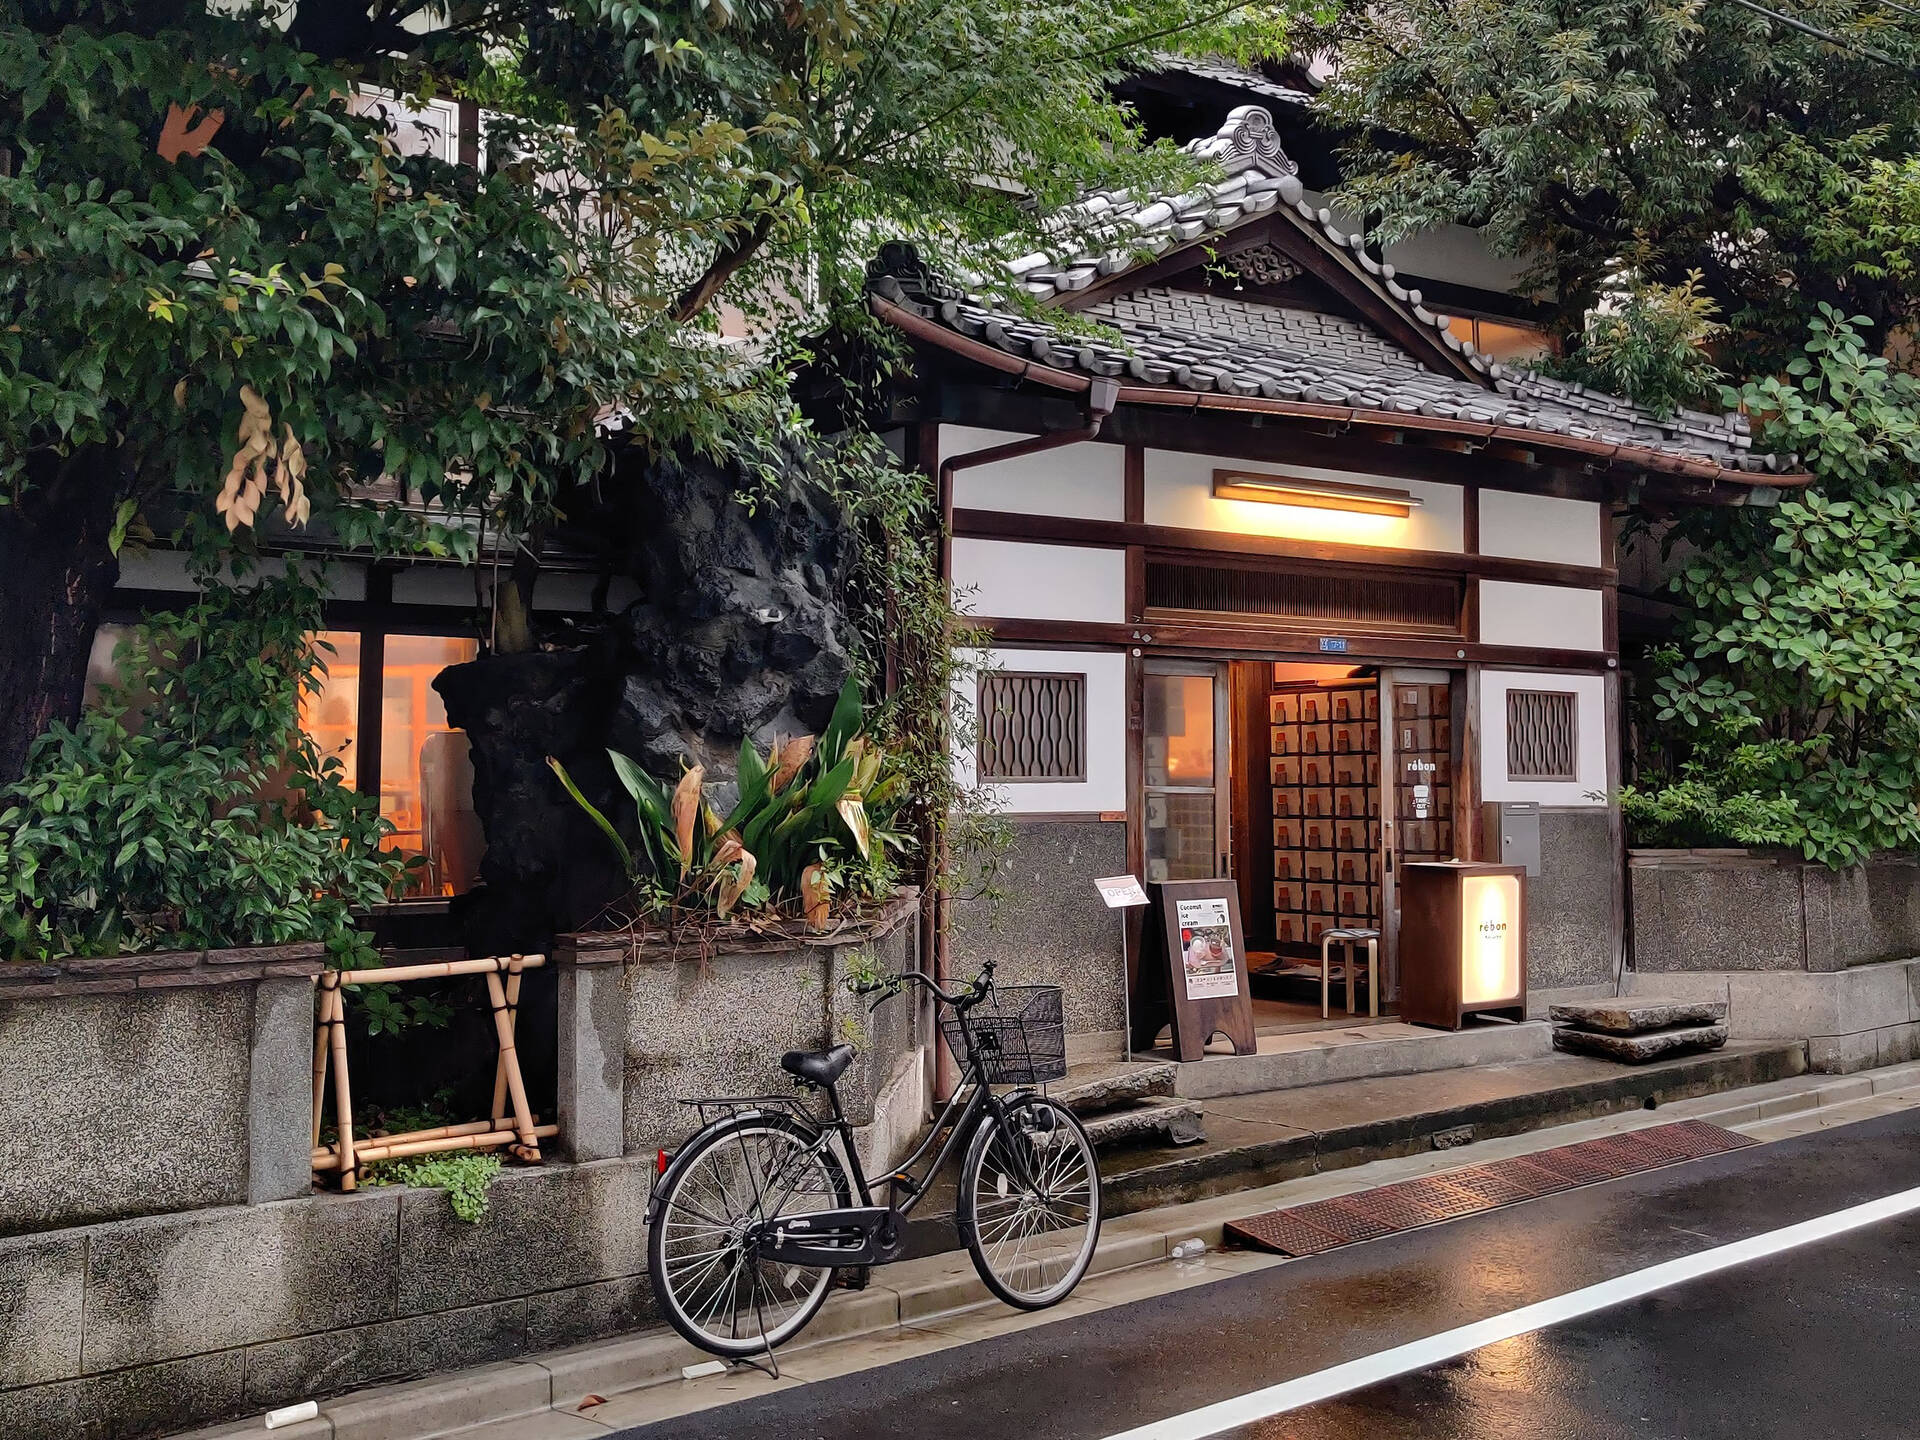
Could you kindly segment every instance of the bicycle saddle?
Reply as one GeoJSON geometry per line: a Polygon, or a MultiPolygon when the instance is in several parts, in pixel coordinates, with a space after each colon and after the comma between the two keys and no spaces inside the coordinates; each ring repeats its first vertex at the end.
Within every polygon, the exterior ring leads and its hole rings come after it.
{"type": "Polygon", "coordinates": [[[843,1074],[855,1058],[856,1052],[852,1045],[840,1044],[823,1051],[792,1051],[783,1055],[780,1064],[783,1069],[798,1078],[811,1084],[824,1087],[833,1083],[843,1074]]]}

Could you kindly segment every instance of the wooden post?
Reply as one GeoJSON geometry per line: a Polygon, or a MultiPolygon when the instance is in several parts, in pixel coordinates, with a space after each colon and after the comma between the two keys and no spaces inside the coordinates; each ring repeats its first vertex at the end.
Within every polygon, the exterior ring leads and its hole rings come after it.
{"type": "Polygon", "coordinates": [[[316,1010],[314,1038],[312,1106],[312,1145],[317,1148],[321,1131],[327,1064],[329,1033],[328,1023],[331,1011],[332,997],[338,993],[338,972],[329,970],[319,976],[319,998],[316,1010]]]}
{"type": "MultiPolygon", "coordinates": [[[[541,1158],[517,1057],[512,1021],[499,971],[487,972],[486,978],[500,1049],[500,1062],[505,1071],[507,1087],[512,1101],[516,1129],[520,1136],[520,1144],[509,1148],[518,1158],[536,1162],[541,1158]]],[[[520,959],[516,955],[510,963],[517,968],[520,959]]]]}
{"type": "MultiPolygon", "coordinates": [[[[500,1127],[506,1116],[507,1085],[506,1055],[504,1051],[497,1057],[494,1089],[490,1114],[495,1129],[500,1127]]],[[[521,982],[521,957],[517,953],[509,960],[505,994],[509,1025],[517,1035],[517,1005],[521,982]]]]}
{"type": "Polygon", "coordinates": [[[351,1191],[357,1187],[357,1168],[354,1151],[350,1086],[348,1069],[344,1012],[344,994],[336,983],[331,995],[330,1044],[334,1069],[335,1103],[342,1190],[351,1191]]]}

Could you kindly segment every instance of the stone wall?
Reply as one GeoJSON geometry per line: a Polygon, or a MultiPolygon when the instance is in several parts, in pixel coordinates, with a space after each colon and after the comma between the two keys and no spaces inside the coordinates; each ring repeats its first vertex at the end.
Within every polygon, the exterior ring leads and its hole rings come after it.
{"type": "Polygon", "coordinates": [[[1021,818],[1014,821],[1016,840],[996,879],[997,904],[984,899],[960,900],[953,905],[948,967],[953,977],[970,979],[988,958],[998,961],[997,981],[1006,984],[1053,984],[1060,985],[1069,1035],[1111,1034],[1117,1046],[1123,1019],[1124,960],[1119,920],[1103,904],[1092,884],[1093,878],[1127,871],[1126,825],[1118,820],[1021,818]]]}
{"type": "Polygon", "coordinates": [[[1802,971],[1822,974],[1865,963],[1906,958],[1920,953],[1920,859],[1892,856],[1841,872],[1787,858],[1741,852],[1632,851],[1629,858],[1633,969],[1642,974],[1718,971],[1802,971]]]}
{"type": "Polygon", "coordinates": [[[793,1093],[793,1081],[777,1064],[783,1052],[851,1042],[860,1053],[838,1086],[847,1117],[857,1127],[875,1124],[877,1099],[905,1066],[918,1066],[924,1007],[912,992],[889,1000],[872,1013],[845,988],[851,969],[869,958],[891,974],[916,968],[918,892],[909,890],[891,902],[875,924],[854,934],[725,945],[705,954],[692,947],[630,946],[618,937],[571,937],[557,947],[562,976],[561,1127],[574,1158],[650,1153],[683,1140],[700,1123],[697,1113],[680,1102],[694,1097],[793,1093]],[[587,1037],[570,1050],[568,1035],[587,1037]]]}
{"type": "Polygon", "coordinates": [[[6,1135],[7,1164],[0,1167],[0,1235],[51,1229],[115,1217],[262,1201],[304,1193],[308,1186],[313,976],[321,969],[322,946],[308,945],[217,951],[187,951],[65,961],[52,965],[0,964],[0,1135],[6,1135]]]}
{"type": "Polygon", "coordinates": [[[492,1184],[488,1214],[476,1225],[457,1220],[441,1190],[387,1188],[116,1221],[0,1240],[0,1440],[45,1440],[56,1435],[118,1440],[189,1428],[304,1399],[564,1345],[654,1322],[645,1269],[645,1206],[654,1167],[647,1157],[579,1166],[509,1167],[492,1184]]]}
{"type": "Polygon", "coordinates": [[[1629,867],[1632,932],[1632,972],[1627,979],[1628,993],[1726,1001],[1734,1039],[1806,1039],[1812,1069],[1843,1072],[1910,1060],[1920,1051],[1920,875],[1920,860],[1893,856],[1840,872],[1782,857],[1736,851],[1633,851],[1629,867]]]}
{"type": "Polygon", "coordinates": [[[1541,874],[1527,882],[1529,989],[1550,989],[1612,982],[1617,956],[1613,901],[1614,859],[1608,811],[1602,808],[1540,810],[1541,874]]]}

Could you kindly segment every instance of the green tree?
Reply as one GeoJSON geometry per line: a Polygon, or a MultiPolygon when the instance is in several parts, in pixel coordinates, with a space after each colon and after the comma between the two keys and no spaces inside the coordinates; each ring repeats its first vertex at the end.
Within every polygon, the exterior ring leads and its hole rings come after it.
{"type": "Polygon", "coordinates": [[[18,775],[34,735],[77,710],[87,650],[127,532],[161,524],[172,500],[203,530],[219,516],[244,549],[304,521],[348,543],[461,552],[477,516],[508,536],[539,535],[564,488],[600,474],[606,449],[595,421],[621,411],[635,442],[768,455],[799,425],[784,398],[788,373],[828,315],[848,313],[862,263],[882,239],[908,233],[957,255],[1008,229],[1033,238],[1055,202],[1087,184],[1161,181],[1193,167],[1166,147],[1147,147],[1107,85],[1127,67],[1170,45],[1243,52],[1277,46],[1287,5],[1239,5],[1196,16],[1182,0],[1025,6],[1009,0],[703,0],[652,9],[624,0],[374,0],[363,9],[326,0],[0,0],[0,360],[0,602],[14,623],[0,630],[0,781],[18,775]],[[378,122],[350,112],[347,96],[369,82],[403,95],[478,95],[512,112],[489,136],[485,170],[401,154],[378,122]],[[721,343],[725,302],[760,326],[758,348],[721,343]],[[373,485],[383,478],[457,525],[428,526],[373,485]]]}
{"type": "Polygon", "coordinates": [[[1830,865],[1852,864],[1877,851],[1920,845],[1920,450],[1920,380],[1896,370],[1863,342],[1867,321],[1827,308],[1812,323],[1810,339],[1783,376],[1763,378],[1726,394],[1760,418],[1758,442],[1799,452],[1818,479],[1816,487],[1772,510],[1711,511],[1688,518],[1677,531],[1696,551],[1674,582],[1690,609],[1676,644],[1658,654],[1652,717],[1666,738],[1664,764],[1633,795],[1629,815],[1657,826],[1688,815],[1742,843],[1787,843],[1830,865]]]}
{"type": "Polygon", "coordinates": [[[1391,0],[1345,8],[1317,39],[1338,61],[1319,106],[1350,135],[1344,196],[1358,212],[1377,212],[1388,239],[1447,221],[1479,226],[1496,249],[1528,260],[1536,287],[1560,302],[1571,328],[1625,260],[1657,284],[1680,285],[1694,269],[1759,370],[1786,362],[1821,302],[1867,317],[1873,341],[1914,317],[1915,295],[1906,278],[1920,233],[1910,158],[1920,147],[1920,92],[1911,81],[1920,59],[1920,15],[1908,7],[1843,3],[1779,6],[1832,38],[1813,37],[1732,0],[1525,0],[1515,3],[1391,0]]]}

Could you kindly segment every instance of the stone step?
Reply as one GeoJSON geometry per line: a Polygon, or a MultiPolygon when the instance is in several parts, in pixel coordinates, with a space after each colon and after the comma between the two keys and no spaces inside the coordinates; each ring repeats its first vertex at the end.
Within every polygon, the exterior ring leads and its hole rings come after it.
{"type": "Polygon", "coordinates": [[[1726,1001],[1687,1000],[1637,996],[1631,998],[1555,1004],[1548,1009],[1551,1021],[1581,1030],[1623,1035],[1639,1035],[1681,1026],[1711,1026],[1725,1021],[1728,1008],[1726,1001]]]}
{"type": "Polygon", "coordinates": [[[1564,1026],[1554,1029],[1554,1046],[1560,1050],[1594,1055],[1630,1063],[1641,1063],[1674,1056],[1718,1049],[1726,1043],[1729,1031],[1725,1023],[1672,1028],[1643,1034],[1620,1034],[1601,1031],[1590,1031],[1564,1026]]]}
{"type": "Polygon", "coordinates": [[[1143,1099],[1174,1096],[1178,1069],[1173,1062],[1114,1061],[1075,1066],[1070,1070],[1066,1081],[1048,1086],[1048,1095],[1064,1103],[1078,1115],[1085,1118],[1143,1099]]]}
{"type": "Polygon", "coordinates": [[[1127,1143],[1152,1142],[1176,1147],[1200,1143],[1205,1139],[1202,1123],[1202,1108],[1197,1102],[1153,1096],[1129,1102],[1121,1108],[1111,1109],[1088,1119],[1085,1125],[1096,1149],[1104,1150],[1127,1143]]]}

